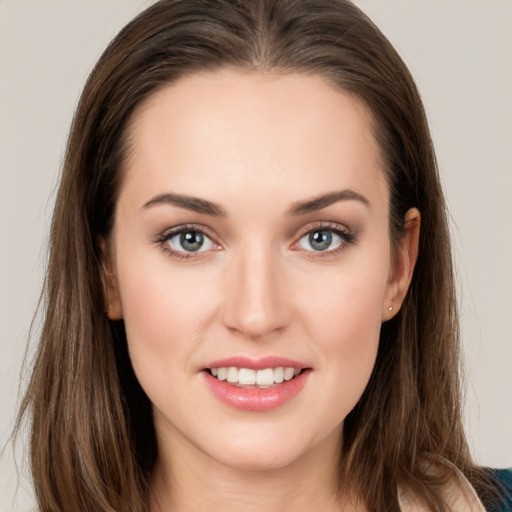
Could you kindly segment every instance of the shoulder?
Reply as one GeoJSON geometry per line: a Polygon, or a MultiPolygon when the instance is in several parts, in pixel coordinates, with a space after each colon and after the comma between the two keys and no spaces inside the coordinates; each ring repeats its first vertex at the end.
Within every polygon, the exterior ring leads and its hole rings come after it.
{"type": "MultiPolygon", "coordinates": [[[[457,468],[453,467],[454,473],[446,482],[439,485],[436,492],[438,492],[447,509],[451,512],[488,512],[480,498],[467,479],[457,468]]],[[[425,501],[409,489],[399,489],[399,503],[401,512],[429,512],[433,510],[425,501]]],[[[491,511],[494,512],[501,512],[501,510],[491,511]]]]}
{"type": "Polygon", "coordinates": [[[512,512],[512,468],[507,469],[488,469],[489,474],[495,483],[499,493],[499,502],[487,503],[484,497],[481,498],[488,512],[512,512]]]}
{"type": "MultiPolygon", "coordinates": [[[[487,487],[487,492],[483,494],[478,494],[466,477],[457,469],[453,477],[443,486],[442,497],[451,512],[512,512],[512,469],[484,469],[490,478],[489,482],[495,490],[487,487]]],[[[399,489],[400,512],[427,512],[432,509],[408,489],[399,489]]]]}

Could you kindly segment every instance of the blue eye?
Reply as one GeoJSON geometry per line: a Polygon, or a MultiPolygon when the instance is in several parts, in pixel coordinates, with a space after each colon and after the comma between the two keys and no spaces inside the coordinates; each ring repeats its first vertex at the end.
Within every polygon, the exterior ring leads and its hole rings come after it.
{"type": "Polygon", "coordinates": [[[214,246],[213,241],[207,236],[205,234],[198,231],[190,230],[180,232],[168,237],[166,241],[172,251],[184,253],[188,253],[201,252],[211,250],[214,246]]]}
{"type": "Polygon", "coordinates": [[[300,248],[308,251],[323,252],[333,251],[341,246],[344,242],[342,236],[332,229],[317,229],[307,233],[299,239],[298,245],[300,248]]]}

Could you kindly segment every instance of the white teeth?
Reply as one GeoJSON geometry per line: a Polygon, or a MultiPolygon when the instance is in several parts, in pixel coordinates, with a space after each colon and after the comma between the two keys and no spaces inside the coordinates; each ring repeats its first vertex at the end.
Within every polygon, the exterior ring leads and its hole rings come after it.
{"type": "Polygon", "coordinates": [[[238,376],[239,372],[237,368],[235,367],[228,367],[227,372],[227,381],[231,383],[237,383],[238,381],[238,376]]]}
{"type": "Polygon", "coordinates": [[[241,368],[239,371],[238,379],[238,383],[242,385],[252,385],[256,384],[256,371],[252,369],[241,368]]]}
{"type": "Polygon", "coordinates": [[[290,367],[285,367],[269,368],[257,370],[247,368],[227,367],[220,367],[218,368],[211,368],[211,375],[220,380],[226,380],[230,383],[242,386],[249,386],[268,387],[274,384],[280,384],[284,381],[288,381],[300,374],[300,370],[290,367]]]}
{"type": "Polygon", "coordinates": [[[258,370],[256,376],[256,383],[260,386],[269,386],[273,384],[274,384],[274,372],[271,368],[267,368],[269,369],[258,370]]]}
{"type": "Polygon", "coordinates": [[[289,380],[290,380],[294,377],[295,373],[295,369],[293,368],[285,368],[284,373],[284,380],[288,381],[289,380]]]}
{"type": "Polygon", "coordinates": [[[274,370],[274,379],[275,383],[282,383],[284,379],[284,369],[283,367],[279,367],[274,370]]]}

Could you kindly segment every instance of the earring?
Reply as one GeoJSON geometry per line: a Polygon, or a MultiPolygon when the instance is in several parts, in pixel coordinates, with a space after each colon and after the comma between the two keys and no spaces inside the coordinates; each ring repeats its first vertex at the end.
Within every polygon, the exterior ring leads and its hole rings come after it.
{"type": "Polygon", "coordinates": [[[393,310],[393,306],[391,306],[387,309],[391,312],[393,310]]]}

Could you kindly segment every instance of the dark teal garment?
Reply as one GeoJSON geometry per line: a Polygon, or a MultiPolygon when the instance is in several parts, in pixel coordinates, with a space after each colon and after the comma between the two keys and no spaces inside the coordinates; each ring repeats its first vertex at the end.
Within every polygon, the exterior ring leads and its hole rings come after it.
{"type": "Polygon", "coordinates": [[[500,503],[486,503],[485,498],[482,501],[485,507],[488,512],[512,512],[512,468],[510,469],[489,469],[489,471],[495,480],[500,492],[500,503]]]}

